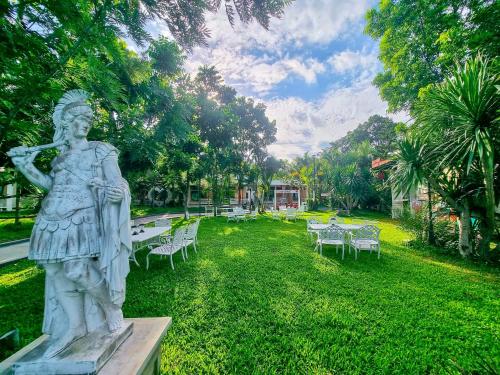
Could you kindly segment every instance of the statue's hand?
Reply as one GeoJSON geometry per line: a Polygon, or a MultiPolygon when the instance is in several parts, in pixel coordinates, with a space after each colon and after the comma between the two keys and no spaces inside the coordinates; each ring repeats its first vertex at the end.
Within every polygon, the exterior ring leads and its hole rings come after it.
{"type": "Polygon", "coordinates": [[[108,187],[110,186],[106,187],[106,196],[108,201],[113,203],[117,203],[121,201],[123,198],[123,193],[121,189],[116,187],[108,187]]]}
{"type": "Polygon", "coordinates": [[[39,153],[41,151],[31,152],[32,153],[28,152],[28,148],[24,146],[20,146],[18,147],[12,148],[7,154],[11,157],[12,161],[15,166],[20,167],[24,166],[28,164],[32,164],[34,160],[39,153]]]}
{"type": "Polygon", "coordinates": [[[89,182],[89,186],[94,187],[104,187],[105,185],[105,181],[102,179],[97,177],[93,177],[89,182]]]}

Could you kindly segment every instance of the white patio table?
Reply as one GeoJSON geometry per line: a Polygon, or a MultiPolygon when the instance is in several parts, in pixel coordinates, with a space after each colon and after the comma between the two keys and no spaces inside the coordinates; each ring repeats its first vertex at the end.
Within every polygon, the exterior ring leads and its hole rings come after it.
{"type": "MultiPolygon", "coordinates": [[[[335,225],[343,229],[348,232],[352,231],[357,230],[364,226],[365,225],[359,224],[353,224],[337,223],[339,224],[334,224],[335,225]]],[[[327,228],[333,224],[331,224],[320,223],[316,224],[309,224],[309,230],[318,234],[318,232],[327,228]]],[[[316,245],[314,250],[316,251],[318,246],[317,241],[316,240],[316,245]]]]}
{"type": "Polygon", "coordinates": [[[144,227],[142,232],[131,236],[132,240],[133,251],[131,255],[131,259],[138,265],[140,264],[137,261],[134,253],[146,246],[150,243],[155,242],[159,242],[159,236],[163,233],[170,230],[172,227],[144,227]]]}
{"type": "MultiPolygon", "coordinates": [[[[359,229],[364,225],[360,224],[348,224],[341,223],[337,224],[333,224],[347,231],[355,230],[359,229]]],[[[316,232],[327,228],[332,224],[321,223],[317,223],[319,224],[309,224],[309,227],[311,231],[315,231],[316,232]]]]}
{"type": "Polygon", "coordinates": [[[227,216],[228,212],[232,211],[233,209],[233,207],[229,206],[220,206],[215,208],[216,212],[216,216],[227,216]]]}

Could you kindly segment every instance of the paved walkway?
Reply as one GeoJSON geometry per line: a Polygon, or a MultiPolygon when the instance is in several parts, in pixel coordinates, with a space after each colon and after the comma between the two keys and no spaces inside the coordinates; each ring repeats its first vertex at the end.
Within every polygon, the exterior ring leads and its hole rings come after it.
{"type": "Polygon", "coordinates": [[[0,247],[0,266],[4,264],[16,261],[23,258],[27,258],[28,250],[29,240],[24,242],[18,243],[8,246],[0,247]]]}
{"type": "MultiPolygon", "coordinates": [[[[26,242],[16,243],[12,245],[4,246],[0,246],[0,267],[4,264],[10,263],[27,257],[28,253],[29,240],[24,241],[26,242]]],[[[156,220],[162,218],[179,218],[184,216],[183,212],[178,214],[165,214],[149,216],[134,219],[136,224],[145,224],[156,220]]],[[[197,216],[200,214],[191,214],[191,216],[197,216]]]]}

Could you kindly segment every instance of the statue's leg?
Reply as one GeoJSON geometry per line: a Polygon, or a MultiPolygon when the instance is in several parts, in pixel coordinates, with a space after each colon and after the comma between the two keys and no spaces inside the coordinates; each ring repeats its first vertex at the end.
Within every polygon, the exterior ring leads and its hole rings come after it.
{"type": "Polygon", "coordinates": [[[75,284],[65,276],[62,263],[54,263],[44,265],[46,272],[46,277],[51,277],[54,281],[54,286],[58,303],[60,304],[68,319],[68,328],[64,335],[49,347],[44,356],[50,358],[56,355],[65,349],[73,342],[86,335],[87,331],[83,315],[83,296],[77,289],[75,284]]]}
{"type": "Polygon", "coordinates": [[[74,281],[78,287],[91,295],[99,304],[102,308],[105,314],[107,323],[110,331],[115,331],[121,327],[123,323],[123,315],[121,310],[121,306],[112,303],[109,294],[104,277],[102,274],[94,264],[95,262],[90,259],[78,259],[80,260],[69,261],[76,266],[71,267],[72,271],[66,273],[67,277],[74,281]]]}

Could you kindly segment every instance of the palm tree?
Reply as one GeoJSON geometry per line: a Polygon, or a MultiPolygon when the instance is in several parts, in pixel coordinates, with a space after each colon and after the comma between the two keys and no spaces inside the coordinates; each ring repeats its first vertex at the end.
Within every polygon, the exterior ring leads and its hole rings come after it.
{"type": "Polygon", "coordinates": [[[482,240],[480,246],[482,256],[487,254],[495,226],[495,182],[494,178],[495,164],[495,144],[500,138],[500,120],[497,116],[499,101],[499,93],[496,86],[500,84],[499,75],[495,73],[487,58],[478,55],[461,66],[457,66],[456,71],[442,83],[431,87],[423,96],[421,102],[416,107],[416,123],[421,134],[425,134],[426,139],[439,139],[439,143],[433,142],[436,146],[429,156],[437,168],[444,169],[450,166],[456,166],[463,171],[464,176],[469,175],[474,164],[478,164],[482,173],[485,208],[485,213],[482,222],[482,240]]]}
{"type": "Polygon", "coordinates": [[[429,222],[428,231],[428,243],[435,246],[435,238],[432,214],[432,195],[430,182],[426,178],[427,173],[425,163],[427,152],[426,148],[419,138],[409,135],[399,142],[395,155],[396,164],[394,166],[389,181],[397,194],[406,194],[415,189],[421,184],[426,183],[428,192],[428,218],[429,222]]]}

